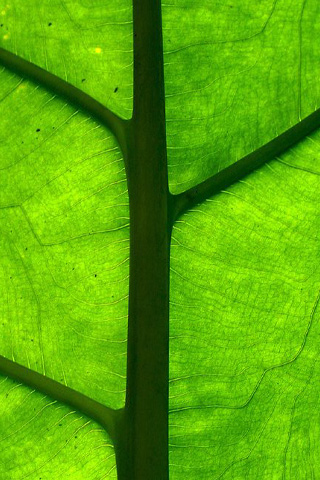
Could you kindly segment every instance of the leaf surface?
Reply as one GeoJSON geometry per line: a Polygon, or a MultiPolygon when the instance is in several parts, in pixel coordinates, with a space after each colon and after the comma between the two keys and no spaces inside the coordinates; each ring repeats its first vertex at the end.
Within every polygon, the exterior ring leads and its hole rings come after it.
{"type": "Polygon", "coordinates": [[[48,480],[55,478],[93,480],[109,478],[116,478],[115,471],[115,461],[113,448],[109,438],[101,427],[68,408],[57,403],[34,391],[7,378],[0,377],[0,396],[1,406],[0,429],[1,452],[0,475],[3,480],[21,480],[26,478],[48,480]]]}
{"type": "MultiPolygon", "coordinates": [[[[39,85],[1,68],[0,75],[1,122],[0,129],[0,199],[1,263],[0,286],[3,302],[1,313],[1,355],[13,360],[113,408],[123,408],[125,394],[129,235],[128,198],[123,157],[112,134],[91,117],[39,85]]],[[[34,2],[28,5],[20,1],[11,2],[1,9],[0,45],[69,82],[126,117],[132,114],[132,23],[130,2],[120,0],[107,6],[99,2],[34,2]]],[[[112,478],[116,477],[114,452],[109,438],[102,428],[81,414],[26,387],[4,379],[2,385],[1,441],[4,454],[1,459],[0,476],[5,479],[44,478],[112,478]]]]}
{"type": "Polygon", "coordinates": [[[171,252],[171,278],[170,437],[172,478],[230,479],[315,478],[320,468],[317,452],[319,433],[318,425],[319,325],[320,257],[319,240],[320,134],[316,133],[285,154],[207,202],[184,215],[174,228],[171,252]]]}
{"type": "Polygon", "coordinates": [[[65,0],[38,0],[26,3],[22,0],[13,0],[1,8],[0,46],[28,60],[71,83],[127,119],[131,116],[132,105],[132,8],[130,0],[117,0],[110,2],[99,0],[85,0],[81,1],[65,0]]]}
{"type": "Polygon", "coordinates": [[[319,53],[314,40],[319,36],[319,23],[314,20],[320,13],[320,7],[317,1],[293,0],[277,0],[220,2],[183,0],[163,1],[164,41],[169,174],[171,192],[179,193],[211,176],[272,139],[316,109],[319,103],[319,53]]]}
{"type": "Polygon", "coordinates": [[[0,76],[3,120],[0,132],[1,186],[0,190],[1,256],[1,289],[5,299],[1,313],[1,354],[61,382],[110,406],[120,409],[124,400],[126,347],[128,280],[128,201],[123,159],[112,135],[93,120],[44,90],[4,70],[0,76]]]}
{"type": "MultiPolygon", "coordinates": [[[[316,478],[320,469],[317,452],[319,433],[318,403],[319,229],[320,136],[318,131],[250,176],[184,214],[174,225],[171,249],[170,372],[170,479],[257,479],[316,478]]],[[[113,134],[98,121],[44,87],[0,67],[0,241],[1,271],[0,354],[117,410],[125,406],[129,274],[129,204],[124,159],[113,134]]],[[[174,0],[163,4],[166,100],[170,191],[182,193],[261,146],[315,110],[319,100],[319,55],[317,45],[320,7],[315,0],[274,0],[225,2],[174,0]]],[[[143,448],[124,447],[119,458],[123,472],[126,461],[134,471],[144,471],[145,434],[152,429],[134,409],[148,398],[160,398],[159,411],[166,420],[167,407],[157,379],[167,379],[166,337],[167,279],[144,264],[168,252],[167,187],[165,169],[165,138],[162,119],[162,83],[161,54],[140,39],[148,35],[160,46],[159,25],[149,28],[161,18],[152,1],[145,25],[140,21],[136,55],[135,115],[131,123],[115,119],[124,131],[124,146],[140,149],[140,155],[129,154],[130,179],[155,179],[154,189],[136,182],[130,199],[136,215],[134,249],[152,231],[149,257],[139,250],[143,292],[152,291],[164,318],[161,336],[149,328],[150,344],[135,326],[144,327],[145,307],[154,304],[132,288],[131,330],[129,400],[133,421],[120,423],[119,438],[130,434],[143,448]],[[163,354],[148,385],[141,378],[138,350],[153,361],[154,345],[162,345],[163,354]],[[149,205],[155,206],[156,191],[162,195],[159,220],[149,205]],[[152,69],[156,73],[155,89],[143,83],[152,69]],[[153,143],[143,134],[152,122],[153,143]],[[141,164],[147,165],[149,176],[141,175],[141,164]],[[149,71],[144,58],[156,60],[149,71]],[[146,98],[158,106],[151,113],[146,98]],[[138,386],[145,397],[136,401],[138,386]],[[160,149],[153,159],[151,144],[160,149]]],[[[132,1],[72,0],[22,2],[15,0],[1,7],[0,46],[66,80],[124,118],[131,118],[133,88],[132,1]]],[[[6,480],[68,478],[100,479],[116,477],[113,443],[99,426],[78,412],[10,379],[0,378],[2,452],[0,476],[6,480]]],[[[133,261],[134,278],[139,280],[140,265],[133,261]]],[[[166,441],[166,427],[158,435],[166,441]]]]}

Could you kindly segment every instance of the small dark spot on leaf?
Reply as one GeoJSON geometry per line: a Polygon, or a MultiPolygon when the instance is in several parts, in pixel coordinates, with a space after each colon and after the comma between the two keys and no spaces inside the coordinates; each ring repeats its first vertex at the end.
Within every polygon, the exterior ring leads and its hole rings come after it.
{"type": "Polygon", "coordinates": [[[26,250],[28,250],[27,246],[25,249],[26,250]]]}
{"type": "Polygon", "coordinates": [[[0,25],[2,28],[3,26],[3,24],[0,25]]]}
{"type": "Polygon", "coordinates": [[[74,446],[74,449],[77,449],[77,446],[74,446]]]}
{"type": "Polygon", "coordinates": [[[31,339],[31,342],[34,342],[34,339],[31,339]]]}
{"type": "Polygon", "coordinates": [[[52,22],[49,22],[48,24],[49,28],[52,24],[52,22]]]}
{"type": "Polygon", "coordinates": [[[97,274],[93,275],[96,277],[97,277],[97,274]]]}
{"type": "Polygon", "coordinates": [[[63,425],[60,423],[59,426],[60,427],[63,425]]]}
{"type": "Polygon", "coordinates": [[[74,438],[78,438],[76,435],[74,438]]]}
{"type": "Polygon", "coordinates": [[[36,132],[40,132],[40,128],[38,128],[37,127],[36,132]]]}
{"type": "Polygon", "coordinates": [[[80,81],[85,82],[86,79],[84,78],[80,81]]]}
{"type": "Polygon", "coordinates": [[[117,86],[114,90],[114,93],[117,93],[118,89],[118,88],[117,86]]]}

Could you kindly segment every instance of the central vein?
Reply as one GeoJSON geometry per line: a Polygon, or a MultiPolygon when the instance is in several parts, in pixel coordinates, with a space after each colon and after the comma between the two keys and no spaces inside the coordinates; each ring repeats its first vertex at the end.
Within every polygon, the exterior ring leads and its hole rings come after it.
{"type": "Polygon", "coordinates": [[[122,425],[122,434],[116,447],[118,474],[119,480],[168,480],[168,376],[169,354],[169,257],[170,225],[168,213],[168,206],[170,195],[168,190],[167,157],[165,123],[165,108],[161,8],[160,0],[133,0],[134,35],[134,109],[131,124],[131,133],[128,145],[128,177],[130,204],[130,234],[131,238],[127,377],[127,396],[122,425]]]}

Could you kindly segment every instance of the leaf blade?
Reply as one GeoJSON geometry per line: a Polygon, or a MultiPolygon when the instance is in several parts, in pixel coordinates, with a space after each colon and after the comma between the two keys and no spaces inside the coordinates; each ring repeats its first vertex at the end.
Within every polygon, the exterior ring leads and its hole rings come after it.
{"type": "Polygon", "coordinates": [[[1,72],[2,107],[5,121],[1,124],[1,194],[2,266],[1,281],[6,300],[6,308],[2,310],[2,331],[1,354],[63,383],[111,407],[120,408],[124,403],[127,316],[128,272],[128,200],[123,159],[112,135],[89,118],[47,92],[7,71],[1,72]],[[106,363],[99,361],[100,356],[105,355],[106,363]]]}
{"type": "Polygon", "coordinates": [[[167,123],[170,189],[174,193],[180,193],[192,187],[253,151],[298,122],[318,107],[318,53],[314,47],[314,40],[318,34],[318,27],[313,19],[319,16],[319,5],[315,2],[294,1],[290,4],[276,1],[219,3],[214,5],[209,1],[196,4],[189,1],[175,0],[169,4],[163,3],[167,123]]]}
{"type": "Polygon", "coordinates": [[[314,402],[317,397],[319,296],[318,196],[319,182],[319,132],[316,132],[281,157],[182,217],[173,232],[171,291],[172,299],[171,347],[170,422],[172,476],[194,478],[266,478],[289,475],[293,471],[302,476],[319,470],[314,444],[308,444],[309,435],[314,442],[318,437],[318,430],[309,419],[318,417],[314,402]]]}
{"type": "Polygon", "coordinates": [[[0,465],[1,476],[4,480],[28,478],[39,478],[46,479],[62,477],[68,479],[98,479],[106,478],[105,473],[110,471],[108,478],[114,478],[115,466],[114,450],[108,435],[96,424],[73,410],[5,377],[1,377],[0,384],[0,393],[2,412],[0,423],[2,454],[0,465]]]}
{"type": "Polygon", "coordinates": [[[87,93],[125,118],[130,118],[132,107],[132,41],[132,20],[131,5],[128,0],[118,0],[108,5],[98,0],[94,2],[77,2],[63,1],[53,3],[49,1],[35,2],[27,6],[22,0],[15,0],[3,7],[0,45],[14,53],[57,75],[87,93]]]}

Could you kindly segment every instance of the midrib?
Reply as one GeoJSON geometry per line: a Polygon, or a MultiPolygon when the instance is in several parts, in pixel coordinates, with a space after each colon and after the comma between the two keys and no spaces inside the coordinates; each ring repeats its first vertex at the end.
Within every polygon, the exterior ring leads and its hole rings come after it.
{"type": "Polygon", "coordinates": [[[116,446],[118,476],[118,480],[165,480],[169,479],[168,462],[168,385],[169,343],[169,244],[171,224],[168,215],[169,193],[168,189],[165,120],[165,107],[161,10],[160,0],[134,0],[133,5],[134,33],[134,106],[131,135],[128,151],[128,175],[130,206],[130,272],[127,374],[127,396],[122,425],[121,438],[116,446]]]}

